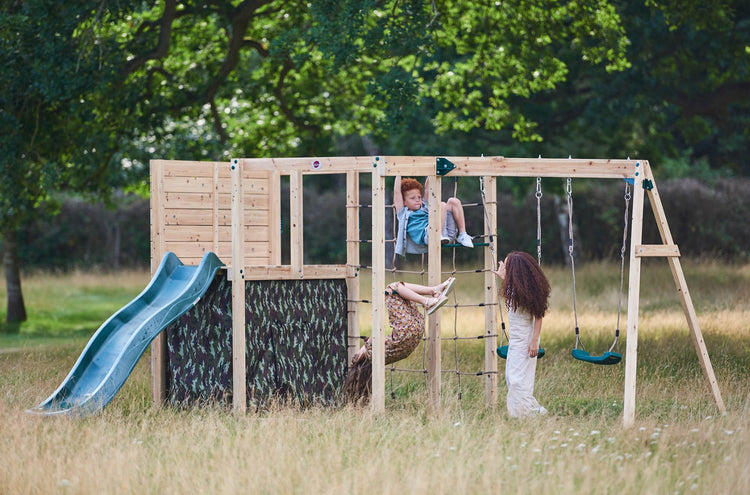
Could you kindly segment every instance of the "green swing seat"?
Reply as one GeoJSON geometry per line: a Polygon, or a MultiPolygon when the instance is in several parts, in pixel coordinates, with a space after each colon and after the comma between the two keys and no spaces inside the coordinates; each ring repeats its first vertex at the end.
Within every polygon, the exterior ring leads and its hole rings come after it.
{"type": "MultiPolygon", "coordinates": [[[[508,349],[508,345],[504,345],[497,348],[497,355],[503,359],[507,359],[508,349]]],[[[538,353],[537,358],[541,358],[544,357],[545,353],[545,349],[541,348],[538,351],[538,353]]]]}
{"type": "Polygon", "coordinates": [[[612,365],[617,364],[622,360],[622,355],[619,353],[608,351],[600,356],[593,356],[583,349],[572,349],[571,354],[575,359],[593,364],[606,365],[612,365]]]}

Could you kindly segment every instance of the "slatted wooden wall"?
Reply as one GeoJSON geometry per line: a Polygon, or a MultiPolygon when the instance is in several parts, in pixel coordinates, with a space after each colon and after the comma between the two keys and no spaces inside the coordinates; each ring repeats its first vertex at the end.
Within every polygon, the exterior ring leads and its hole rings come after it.
{"type": "MultiPolygon", "coordinates": [[[[150,164],[151,196],[151,274],[156,271],[164,255],[171,250],[184,264],[198,266],[205,253],[213,251],[229,268],[233,263],[232,220],[232,165],[228,162],[211,162],[152,160],[150,164]]],[[[265,170],[255,171],[242,171],[242,187],[243,221],[240,231],[244,238],[244,266],[280,264],[280,226],[278,193],[272,196],[269,191],[278,191],[278,174],[265,170]]],[[[162,333],[154,341],[152,347],[152,396],[158,404],[166,399],[166,339],[162,333]]]]}
{"type": "MultiPolygon", "coordinates": [[[[229,266],[232,260],[231,205],[231,167],[229,162],[208,162],[153,160],[151,164],[151,245],[152,271],[156,268],[166,252],[172,251],[187,265],[198,265],[206,252],[212,251],[229,266]]],[[[270,208],[271,200],[269,196],[271,173],[267,171],[244,171],[243,175],[244,229],[245,265],[261,265],[278,264],[278,247],[270,232],[279,208],[270,208]]]]}

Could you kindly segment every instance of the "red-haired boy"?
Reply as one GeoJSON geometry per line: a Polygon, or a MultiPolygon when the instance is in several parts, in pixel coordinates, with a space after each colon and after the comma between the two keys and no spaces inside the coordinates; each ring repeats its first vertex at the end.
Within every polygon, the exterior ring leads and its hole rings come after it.
{"type": "MultiPolygon", "coordinates": [[[[429,181],[424,189],[419,181],[412,178],[406,178],[402,180],[398,175],[394,183],[394,204],[396,208],[399,225],[396,241],[396,253],[404,256],[407,252],[417,254],[427,252],[428,230],[428,212],[427,203],[423,198],[429,196],[429,181]]],[[[441,202],[441,243],[447,243],[454,239],[463,246],[473,248],[472,238],[466,231],[463,207],[459,199],[452,197],[445,202],[441,202]]]]}

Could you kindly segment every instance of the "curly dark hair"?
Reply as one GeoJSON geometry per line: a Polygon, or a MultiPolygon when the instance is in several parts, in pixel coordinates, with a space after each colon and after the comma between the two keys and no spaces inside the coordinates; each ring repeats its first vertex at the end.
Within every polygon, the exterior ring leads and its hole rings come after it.
{"type": "Polygon", "coordinates": [[[506,301],[507,307],[515,311],[519,309],[526,310],[536,318],[542,318],[547,310],[550,291],[550,285],[541,268],[533,257],[525,252],[515,251],[508,254],[505,263],[505,276],[501,288],[501,295],[506,301]]]}
{"type": "Polygon", "coordinates": [[[423,186],[418,180],[411,178],[406,178],[401,181],[400,187],[402,195],[405,196],[408,191],[416,189],[420,190],[420,197],[424,194],[423,186]]]}

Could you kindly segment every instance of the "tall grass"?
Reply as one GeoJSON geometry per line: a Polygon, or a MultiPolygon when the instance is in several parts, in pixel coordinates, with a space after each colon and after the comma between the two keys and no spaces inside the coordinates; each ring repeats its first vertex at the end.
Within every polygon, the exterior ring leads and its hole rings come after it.
{"type": "MultiPolygon", "coordinates": [[[[568,354],[573,342],[570,274],[562,268],[546,269],[553,286],[552,304],[541,336],[549,354],[539,362],[535,394],[552,414],[526,422],[506,417],[502,364],[500,360],[500,397],[496,408],[485,410],[483,377],[444,373],[442,406],[436,411],[428,406],[424,375],[415,373],[388,373],[386,413],[374,416],[367,408],[313,408],[301,410],[283,405],[239,416],[221,406],[186,409],[151,406],[149,362],[143,358],[122,390],[103,413],[85,418],[29,416],[24,410],[40,402],[59,385],[85,343],[82,328],[92,329],[146,286],[148,274],[134,274],[132,284],[111,276],[44,277],[24,282],[32,318],[37,304],[46,299],[52,321],[75,321],[55,316],[55,300],[63,301],[60,314],[74,314],[94,300],[92,292],[112,290],[97,316],[84,316],[86,323],[70,323],[74,336],[63,341],[49,339],[39,326],[32,333],[21,327],[22,346],[13,340],[0,341],[0,493],[501,493],[748,493],[750,489],[750,400],[749,267],[691,263],[684,269],[728,413],[718,416],[701,372],[669,270],[654,263],[644,263],[639,330],[636,427],[622,429],[623,366],[597,367],[572,360],[568,354]]],[[[611,344],[616,316],[619,266],[591,264],[577,272],[580,324],[588,348],[598,352],[611,344]]],[[[443,341],[443,369],[453,369],[457,355],[461,369],[481,370],[484,343],[478,340],[443,341]]],[[[442,310],[443,333],[465,335],[481,334],[484,324],[481,308],[461,308],[457,318],[451,308],[442,310]]],[[[456,297],[467,303],[481,300],[481,277],[459,275],[456,297]]],[[[420,368],[424,354],[421,346],[401,367],[420,368]]],[[[66,324],[50,326],[52,335],[65,335],[66,324]]]]}

